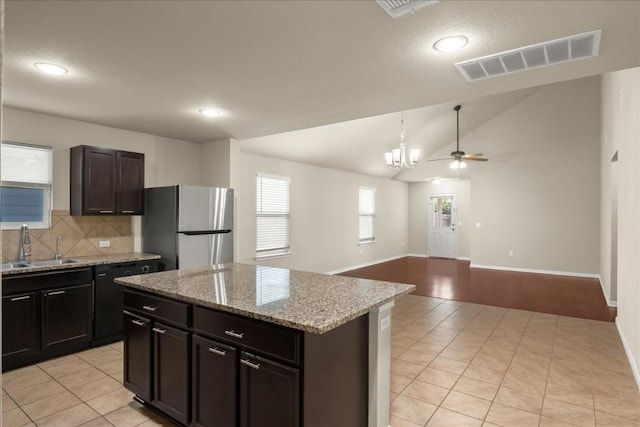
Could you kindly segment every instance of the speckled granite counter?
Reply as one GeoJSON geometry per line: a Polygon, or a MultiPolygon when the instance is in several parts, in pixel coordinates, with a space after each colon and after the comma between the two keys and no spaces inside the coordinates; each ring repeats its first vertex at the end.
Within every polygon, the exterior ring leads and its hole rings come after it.
{"type": "Polygon", "coordinates": [[[2,276],[26,273],[51,271],[84,267],[106,264],[113,264],[137,261],[141,261],[159,259],[160,255],[131,252],[132,253],[124,253],[104,255],[92,256],[74,257],[78,262],[64,264],[37,266],[2,270],[2,276]]]}
{"type": "Polygon", "coordinates": [[[163,272],[115,279],[117,283],[133,288],[203,306],[217,309],[313,333],[324,333],[362,315],[415,289],[412,285],[336,276],[238,263],[230,263],[221,265],[163,272]]]}

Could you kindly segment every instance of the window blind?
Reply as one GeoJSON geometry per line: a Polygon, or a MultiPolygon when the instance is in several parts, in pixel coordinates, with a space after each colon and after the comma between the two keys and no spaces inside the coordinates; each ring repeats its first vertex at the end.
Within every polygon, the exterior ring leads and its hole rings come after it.
{"type": "Polygon", "coordinates": [[[8,182],[38,184],[50,185],[52,181],[52,151],[51,147],[38,146],[7,142],[3,141],[1,147],[1,174],[3,183],[8,182]]]}
{"type": "Polygon", "coordinates": [[[0,220],[2,224],[2,229],[16,229],[25,224],[32,228],[49,228],[50,224],[51,191],[52,181],[52,149],[49,147],[2,141],[1,146],[1,159],[0,220]]]}
{"type": "Polygon", "coordinates": [[[359,243],[370,243],[375,242],[374,224],[375,212],[375,189],[373,188],[361,187],[359,191],[359,243]]]}
{"type": "Polygon", "coordinates": [[[290,215],[289,197],[290,178],[276,177],[258,174],[256,182],[256,248],[257,258],[285,255],[289,254],[289,223],[290,215]]]}

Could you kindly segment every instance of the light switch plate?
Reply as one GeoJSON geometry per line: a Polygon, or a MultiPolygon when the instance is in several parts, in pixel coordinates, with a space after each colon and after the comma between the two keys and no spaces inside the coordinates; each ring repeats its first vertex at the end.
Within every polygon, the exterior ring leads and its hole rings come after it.
{"type": "Polygon", "coordinates": [[[110,241],[108,240],[102,240],[104,241],[99,241],[99,247],[101,248],[105,248],[110,247],[110,241]]]}

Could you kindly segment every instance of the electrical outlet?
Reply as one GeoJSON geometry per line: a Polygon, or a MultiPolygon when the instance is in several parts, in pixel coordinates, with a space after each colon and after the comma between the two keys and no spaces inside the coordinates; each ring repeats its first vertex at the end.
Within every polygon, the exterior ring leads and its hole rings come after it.
{"type": "Polygon", "coordinates": [[[102,240],[104,241],[99,241],[99,247],[102,248],[106,248],[110,247],[110,241],[108,240],[102,240]]]}
{"type": "Polygon", "coordinates": [[[509,250],[508,255],[510,256],[514,256],[514,254],[513,250],[509,250]]]}
{"type": "Polygon", "coordinates": [[[475,223],[475,228],[481,228],[481,223],[475,223]]]}
{"type": "Polygon", "coordinates": [[[390,316],[387,315],[381,319],[380,331],[383,331],[389,328],[390,326],[391,321],[390,316]]]}

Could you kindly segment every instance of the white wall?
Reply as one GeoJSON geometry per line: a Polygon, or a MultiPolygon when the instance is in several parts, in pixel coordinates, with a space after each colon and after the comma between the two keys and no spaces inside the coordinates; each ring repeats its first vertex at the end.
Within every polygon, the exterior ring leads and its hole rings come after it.
{"type": "Polygon", "coordinates": [[[4,117],[3,130],[3,139],[13,141],[52,146],[54,167],[53,186],[53,210],[69,210],[69,152],[69,148],[78,145],[89,145],[145,153],[145,187],[175,184],[198,184],[200,177],[200,149],[198,144],[157,136],[113,128],[10,108],[3,108],[4,117]]]}
{"type": "Polygon", "coordinates": [[[291,228],[290,232],[291,256],[268,260],[260,260],[259,264],[318,272],[327,272],[407,254],[408,222],[408,185],[404,183],[323,168],[241,152],[240,188],[238,202],[238,217],[237,228],[243,231],[238,238],[238,262],[255,263],[255,186],[257,172],[291,178],[290,191],[291,228]],[[358,199],[360,186],[376,187],[376,244],[358,246],[358,199]]]}
{"type": "Polygon", "coordinates": [[[457,258],[470,258],[471,212],[470,199],[471,183],[467,179],[459,181],[444,181],[439,184],[434,184],[430,182],[416,183],[410,183],[409,188],[409,253],[413,255],[428,255],[428,194],[453,193],[457,196],[458,215],[457,238],[457,258]]]}
{"type": "Polygon", "coordinates": [[[599,273],[600,185],[600,77],[587,78],[545,86],[504,112],[464,136],[465,149],[469,152],[484,152],[491,158],[486,164],[470,165],[472,222],[481,224],[481,228],[471,228],[471,265],[480,265],[596,275],[599,273]]]}
{"type": "MultiPolygon", "coordinates": [[[[616,322],[630,359],[639,386],[640,376],[638,370],[640,366],[640,129],[640,67],[606,74],[602,77],[602,150],[607,154],[618,151],[618,163],[612,176],[610,168],[603,169],[602,180],[603,213],[610,215],[611,210],[606,206],[611,194],[617,192],[618,197],[617,282],[617,295],[618,315],[616,322]]],[[[612,239],[607,224],[612,224],[611,219],[603,221],[601,255],[605,265],[610,266],[610,259],[612,239]]],[[[603,271],[603,280],[607,279],[607,271],[603,271]]],[[[608,281],[605,289],[610,292],[608,281]]]]}
{"type": "MultiPolygon", "coordinates": [[[[150,187],[177,184],[199,184],[200,176],[200,146],[193,143],[108,127],[10,108],[3,108],[3,140],[53,146],[53,210],[69,210],[70,182],[69,148],[78,145],[88,145],[145,153],[145,186],[150,187]]],[[[133,221],[134,233],[134,248],[141,250],[140,231],[140,218],[135,216],[133,221]]]]}

